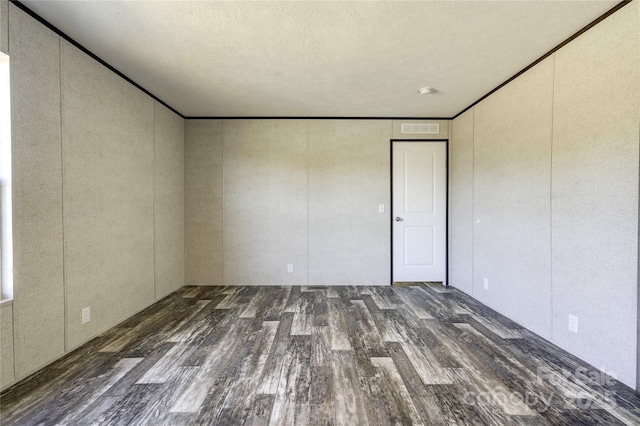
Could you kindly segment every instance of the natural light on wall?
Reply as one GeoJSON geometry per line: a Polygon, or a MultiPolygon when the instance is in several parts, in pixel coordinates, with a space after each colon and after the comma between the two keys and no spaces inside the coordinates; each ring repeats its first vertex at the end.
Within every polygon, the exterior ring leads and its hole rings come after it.
{"type": "Polygon", "coordinates": [[[0,52],[0,176],[1,192],[0,199],[1,223],[1,299],[13,299],[13,278],[12,233],[11,180],[11,148],[10,91],[9,56],[0,52]]]}

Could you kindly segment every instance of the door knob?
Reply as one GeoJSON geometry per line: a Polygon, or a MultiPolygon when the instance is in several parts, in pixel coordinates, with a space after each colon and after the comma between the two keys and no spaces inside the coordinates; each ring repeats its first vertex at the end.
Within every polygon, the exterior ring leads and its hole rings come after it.
{"type": "Polygon", "coordinates": [[[400,217],[396,217],[395,220],[396,222],[400,222],[404,220],[404,219],[400,217]]]}

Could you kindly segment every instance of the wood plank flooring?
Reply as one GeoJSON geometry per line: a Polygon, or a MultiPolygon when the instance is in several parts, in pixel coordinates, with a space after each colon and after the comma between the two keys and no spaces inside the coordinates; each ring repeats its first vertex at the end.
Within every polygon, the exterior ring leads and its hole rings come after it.
{"type": "Polygon", "coordinates": [[[436,284],[419,283],[400,287],[185,287],[9,389],[0,396],[1,424],[8,425],[493,425],[640,424],[640,398],[625,386],[459,292],[436,284]]]}

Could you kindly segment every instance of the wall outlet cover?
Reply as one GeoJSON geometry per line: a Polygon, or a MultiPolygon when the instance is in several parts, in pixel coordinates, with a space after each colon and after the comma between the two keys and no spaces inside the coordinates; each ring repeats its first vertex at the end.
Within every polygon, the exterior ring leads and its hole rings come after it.
{"type": "Polygon", "coordinates": [[[568,316],[568,327],[569,331],[576,333],[578,333],[578,327],[579,323],[578,321],[578,317],[570,314],[568,316]]]}

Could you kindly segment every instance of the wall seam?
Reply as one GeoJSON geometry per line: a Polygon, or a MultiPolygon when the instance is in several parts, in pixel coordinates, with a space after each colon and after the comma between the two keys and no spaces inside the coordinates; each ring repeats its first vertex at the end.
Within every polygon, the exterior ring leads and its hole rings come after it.
{"type": "Polygon", "coordinates": [[[554,329],[554,312],[555,314],[554,299],[553,270],[553,248],[554,244],[553,233],[553,160],[554,138],[554,117],[555,95],[555,90],[556,76],[555,69],[556,55],[555,53],[551,55],[552,61],[552,83],[551,104],[550,155],[550,167],[549,174],[550,178],[549,183],[549,220],[550,251],[549,253],[550,267],[549,271],[550,275],[550,302],[551,308],[550,317],[550,340],[555,342],[554,329]]]}
{"type": "Polygon", "coordinates": [[[220,254],[221,258],[221,269],[220,273],[221,279],[221,283],[224,287],[225,283],[225,264],[224,260],[225,246],[225,235],[224,228],[225,206],[225,188],[224,159],[225,133],[225,120],[221,120],[221,142],[220,146],[221,150],[220,152],[221,164],[221,202],[222,206],[221,211],[221,217],[220,219],[221,223],[220,242],[221,250],[220,254]]]}
{"type": "Polygon", "coordinates": [[[11,322],[12,328],[11,332],[13,341],[12,340],[13,346],[12,344],[13,363],[12,367],[13,375],[13,380],[3,389],[7,389],[17,382],[17,377],[15,349],[16,344],[15,333],[15,317],[14,306],[12,303],[11,308],[11,322]]]}
{"type": "Polygon", "coordinates": [[[60,153],[61,173],[60,177],[61,187],[61,218],[62,240],[62,275],[63,303],[63,327],[64,331],[63,336],[64,353],[69,352],[68,343],[68,336],[67,323],[68,319],[67,302],[67,290],[66,286],[67,280],[66,275],[65,234],[65,222],[64,217],[65,213],[64,198],[64,165],[63,120],[63,95],[64,93],[62,88],[63,84],[62,59],[62,40],[58,35],[59,63],[59,89],[60,103],[59,107],[60,115],[60,153]]]}
{"type": "Polygon", "coordinates": [[[307,176],[307,275],[306,284],[311,286],[310,277],[310,271],[311,267],[310,258],[310,194],[310,152],[310,120],[307,120],[307,156],[306,160],[307,176]]]}
{"type": "Polygon", "coordinates": [[[394,208],[393,199],[393,165],[392,161],[394,130],[394,121],[389,119],[389,145],[388,152],[389,158],[388,162],[389,166],[389,184],[390,182],[389,191],[389,213],[388,217],[389,221],[389,246],[390,250],[389,275],[389,285],[393,286],[394,282],[393,271],[394,258],[393,247],[393,206],[394,208]]]}
{"type": "Polygon", "coordinates": [[[7,5],[6,9],[7,17],[7,23],[6,34],[7,40],[6,44],[7,48],[7,53],[10,57],[11,56],[11,52],[10,45],[11,47],[11,42],[10,33],[11,35],[10,26],[10,17],[11,15],[10,10],[11,4],[7,1],[7,5]]]}
{"type": "Polygon", "coordinates": [[[152,188],[153,193],[152,208],[152,218],[153,230],[152,234],[153,254],[153,298],[154,302],[157,301],[157,296],[156,263],[157,263],[156,256],[156,197],[157,193],[156,182],[156,155],[155,151],[156,147],[156,101],[152,99],[152,173],[152,188]]]}
{"type": "Polygon", "coordinates": [[[183,143],[182,147],[183,153],[183,220],[183,283],[183,287],[188,285],[187,280],[187,249],[186,238],[187,234],[186,225],[186,217],[187,213],[186,208],[186,159],[187,159],[186,152],[186,139],[187,121],[182,117],[183,125],[182,137],[183,143]]]}
{"type": "Polygon", "coordinates": [[[471,117],[472,123],[471,130],[472,134],[471,139],[472,160],[471,169],[472,176],[471,199],[472,227],[471,250],[471,295],[475,298],[475,113],[476,109],[474,105],[471,110],[471,117]]]}
{"type": "MultiPolygon", "coordinates": [[[[13,379],[12,383],[17,383],[16,352],[16,339],[15,304],[12,303],[11,308],[11,319],[12,329],[11,331],[13,343],[12,347],[13,359],[13,379]]],[[[10,10],[10,5],[7,3],[6,11],[7,15],[7,26],[6,30],[7,44],[7,53],[10,59],[11,58],[10,47],[10,27],[11,23],[10,18],[11,15],[10,10]]],[[[9,90],[11,85],[11,59],[9,60],[9,90]]],[[[12,286],[13,297],[15,301],[15,279],[13,279],[12,286]]],[[[13,177],[11,177],[11,191],[13,191],[13,177]]],[[[9,113],[10,115],[10,121],[12,121],[11,112],[11,104],[9,113]]],[[[13,174],[13,162],[11,159],[11,169],[13,174]]],[[[12,228],[10,238],[13,238],[13,230],[12,228]]],[[[10,214],[13,215],[13,206],[11,208],[10,214]]],[[[12,201],[12,206],[13,204],[13,196],[11,193],[12,201]]],[[[66,343],[63,342],[66,350],[66,343]]],[[[64,278],[63,280],[63,289],[64,287],[64,278]]],[[[5,389],[11,386],[9,384],[5,389]]],[[[12,146],[10,151],[13,152],[12,146]]],[[[63,332],[63,340],[65,340],[63,332]]],[[[10,138],[10,145],[12,142],[10,138]]]]}

